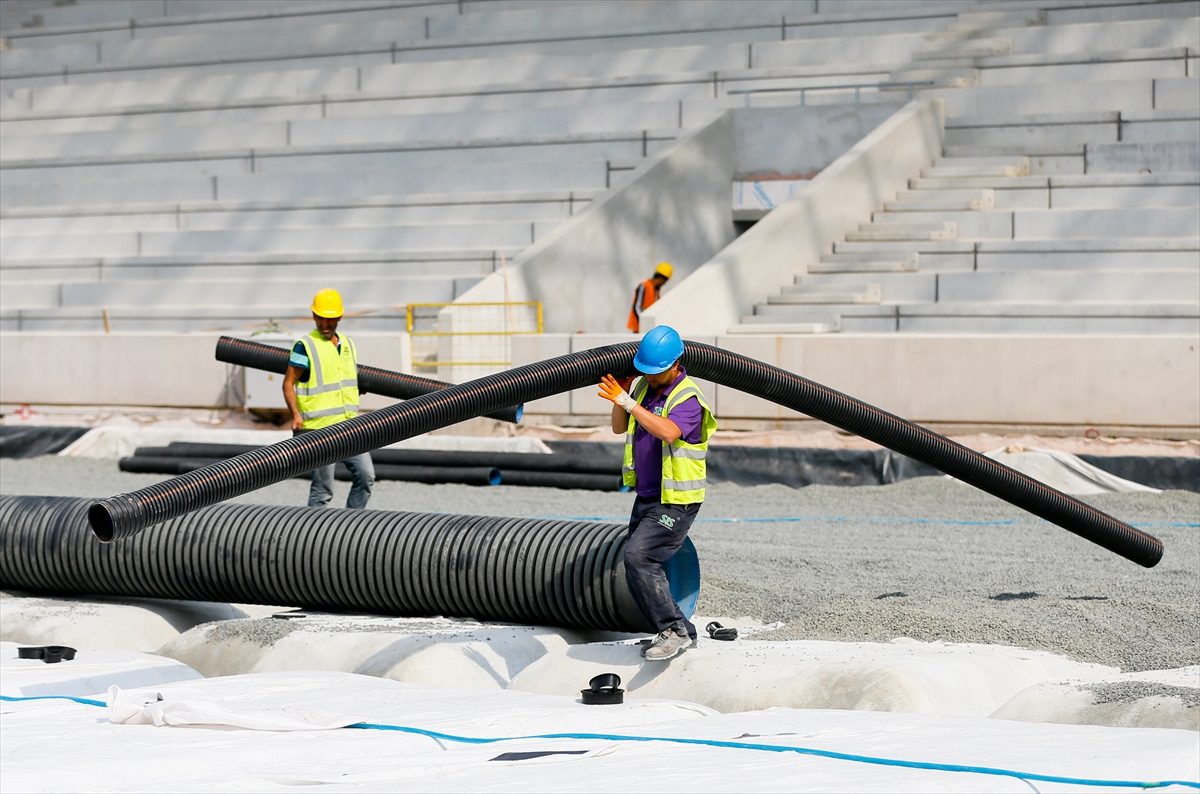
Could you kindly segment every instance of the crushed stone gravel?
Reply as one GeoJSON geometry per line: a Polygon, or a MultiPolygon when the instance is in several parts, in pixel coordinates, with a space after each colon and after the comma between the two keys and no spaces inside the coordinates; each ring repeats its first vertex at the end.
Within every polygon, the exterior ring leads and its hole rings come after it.
{"type": "MultiPolygon", "coordinates": [[[[1161,563],[1146,570],[978,490],[947,478],[927,477],[886,486],[854,488],[714,485],[691,533],[702,560],[702,590],[698,613],[784,622],[784,627],[754,638],[885,642],[901,636],[923,641],[992,643],[1044,650],[1129,671],[1175,668],[1200,662],[1200,494],[1175,490],[1154,494],[1106,494],[1085,498],[1088,502],[1159,537],[1167,548],[1161,563]]],[[[633,498],[628,494],[548,489],[379,482],[371,500],[371,508],[490,515],[625,519],[633,498]]],[[[136,489],[167,477],[119,472],[114,461],[51,457],[4,461],[0,468],[0,493],[99,497],[136,489]]],[[[244,503],[304,504],[308,483],[294,479],[239,498],[244,503]]],[[[337,483],[334,504],[343,504],[349,484],[337,483]]]]}
{"type": "Polygon", "coordinates": [[[1145,681],[1129,681],[1125,682],[1097,683],[1081,685],[1079,689],[1093,693],[1093,704],[1100,705],[1111,703],[1130,703],[1149,697],[1177,698],[1187,709],[1200,708],[1200,689],[1145,681]]]}

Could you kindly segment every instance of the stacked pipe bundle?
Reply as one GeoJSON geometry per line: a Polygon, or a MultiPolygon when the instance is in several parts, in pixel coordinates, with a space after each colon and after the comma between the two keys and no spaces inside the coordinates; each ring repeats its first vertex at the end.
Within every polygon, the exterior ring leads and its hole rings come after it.
{"type": "MultiPolygon", "coordinates": [[[[381,449],[370,452],[377,479],[435,483],[459,483],[473,485],[515,485],[610,491],[622,490],[620,464],[601,457],[586,455],[392,449],[381,449]]],[[[134,456],[121,459],[118,464],[122,471],[179,475],[262,448],[255,445],[214,444],[174,442],[165,447],[144,447],[136,449],[134,456]]],[[[349,470],[339,463],[334,475],[340,480],[350,480],[349,470]]]]}
{"type": "MultiPolygon", "coordinates": [[[[60,595],[106,595],[301,606],[308,609],[406,616],[447,616],[571,628],[653,632],[634,603],[625,581],[623,559],[626,527],[611,523],[231,504],[195,511],[118,544],[100,544],[87,526],[88,499],[29,496],[0,496],[0,587],[60,595]]],[[[664,568],[680,606],[690,617],[699,593],[699,563],[690,541],[664,568]]]]}
{"type": "MultiPolygon", "coordinates": [[[[587,350],[516,368],[431,393],[260,449],[136,491],[95,502],[88,511],[88,521],[103,542],[133,536],[146,528],[203,507],[247,493],[307,471],[511,405],[595,384],[605,373],[621,377],[632,373],[637,341],[587,350]]],[[[682,362],[692,376],[746,392],[837,426],[926,464],[1003,499],[1145,567],[1154,567],[1163,555],[1160,540],[1021,473],[920,426],[803,377],[725,349],[687,341],[682,362]]]]}

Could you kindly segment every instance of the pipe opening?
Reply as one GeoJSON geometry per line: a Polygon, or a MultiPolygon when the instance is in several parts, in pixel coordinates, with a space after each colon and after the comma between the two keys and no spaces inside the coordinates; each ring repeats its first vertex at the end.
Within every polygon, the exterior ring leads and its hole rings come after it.
{"type": "Polygon", "coordinates": [[[690,537],[685,539],[683,546],[670,559],[661,565],[668,580],[671,595],[678,605],[685,618],[690,620],[697,605],[700,587],[700,566],[697,551],[690,537]]]}
{"type": "Polygon", "coordinates": [[[500,470],[495,468],[489,470],[487,478],[489,484],[493,486],[501,484],[502,478],[500,470]]]}
{"type": "Polygon", "coordinates": [[[90,506],[88,510],[88,521],[96,537],[104,544],[112,541],[115,533],[113,520],[106,506],[98,502],[90,506]]]}

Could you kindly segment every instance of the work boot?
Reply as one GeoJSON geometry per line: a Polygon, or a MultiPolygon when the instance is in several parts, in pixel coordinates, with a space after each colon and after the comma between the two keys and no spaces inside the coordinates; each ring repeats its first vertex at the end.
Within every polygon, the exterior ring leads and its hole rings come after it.
{"type": "Polygon", "coordinates": [[[676,627],[665,630],[659,633],[645,650],[643,654],[646,661],[665,661],[675,657],[688,648],[693,644],[693,640],[689,637],[684,629],[676,627]]]}

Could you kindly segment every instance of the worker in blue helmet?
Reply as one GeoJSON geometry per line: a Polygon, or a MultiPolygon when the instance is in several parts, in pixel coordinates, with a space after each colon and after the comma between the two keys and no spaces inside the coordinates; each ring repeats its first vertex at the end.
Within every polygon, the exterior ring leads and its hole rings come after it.
{"type": "Polygon", "coordinates": [[[644,336],[634,358],[634,368],[643,374],[634,386],[632,377],[620,381],[610,374],[602,377],[600,396],[613,402],[612,423],[613,433],[625,433],[622,481],[636,491],[624,556],[628,587],[638,607],[658,634],[642,653],[648,661],[666,661],[695,644],[696,631],[672,597],[662,565],[680,549],[705,497],[707,445],[716,427],[716,420],[698,385],[690,379],[681,364],[685,344],[673,327],[657,326],[644,336]]]}

